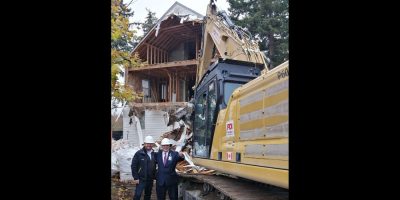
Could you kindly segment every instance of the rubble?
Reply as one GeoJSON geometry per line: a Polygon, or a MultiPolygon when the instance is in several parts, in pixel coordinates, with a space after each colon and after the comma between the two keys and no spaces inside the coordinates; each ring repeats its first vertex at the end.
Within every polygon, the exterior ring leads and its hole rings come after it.
{"type": "MultiPolygon", "coordinates": [[[[176,172],[181,173],[200,174],[211,175],[216,170],[209,170],[203,167],[195,165],[191,159],[191,151],[193,144],[192,139],[193,137],[191,116],[194,107],[193,100],[191,100],[186,107],[177,109],[175,113],[169,113],[168,125],[173,125],[173,130],[165,133],[156,141],[160,143],[163,138],[168,138],[175,142],[173,146],[174,151],[183,152],[184,156],[185,156],[185,160],[178,163],[176,167],[176,172]],[[176,124],[180,124],[178,129],[176,124]]],[[[158,146],[160,145],[156,144],[158,146]]]]}
{"type": "Polygon", "coordinates": [[[139,147],[133,147],[125,140],[119,140],[117,141],[113,140],[112,143],[112,153],[111,157],[112,163],[112,168],[111,173],[112,171],[112,176],[119,172],[120,181],[124,182],[133,180],[131,169],[131,165],[132,159],[134,155],[139,149],[139,147]]]}
{"type": "Polygon", "coordinates": [[[178,122],[181,120],[187,125],[188,125],[191,130],[192,128],[192,122],[191,115],[193,111],[194,105],[194,100],[192,99],[193,100],[189,101],[185,107],[178,108],[174,113],[169,113],[169,117],[167,126],[172,125],[176,122],[178,122]]]}
{"type": "MultiPolygon", "coordinates": [[[[174,130],[163,133],[156,141],[154,149],[157,153],[159,151],[162,138],[167,138],[174,142],[172,149],[178,152],[184,152],[185,160],[178,163],[176,167],[177,173],[204,174],[212,174],[215,170],[209,170],[194,164],[191,158],[193,143],[193,135],[191,123],[191,115],[193,111],[193,100],[184,107],[177,109],[176,112],[168,113],[168,125],[172,125],[173,129],[174,130]]],[[[141,147],[134,147],[129,144],[127,140],[117,140],[119,141],[112,140],[112,176],[115,176],[119,171],[119,180],[125,182],[133,180],[130,166],[134,155],[141,147]]]]}

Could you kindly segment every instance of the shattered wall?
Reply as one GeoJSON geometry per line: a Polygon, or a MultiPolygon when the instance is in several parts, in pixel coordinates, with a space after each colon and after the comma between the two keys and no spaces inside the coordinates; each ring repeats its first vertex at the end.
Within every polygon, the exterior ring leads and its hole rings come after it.
{"type": "Polygon", "coordinates": [[[159,139],[162,134],[172,130],[172,126],[167,126],[168,121],[168,117],[167,112],[159,110],[147,109],[146,108],[144,116],[139,116],[143,119],[140,119],[133,115],[131,118],[129,115],[129,107],[125,107],[123,111],[123,139],[128,140],[129,145],[136,147],[142,147],[141,145],[143,142],[144,137],[150,135],[155,139],[159,139]],[[141,129],[140,120],[143,120],[145,129],[141,129]]]}
{"type": "Polygon", "coordinates": [[[129,113],[130,109],[127,105],[123,110],[123,139],[127,140],[128,142],[131,146],[140,147],[140,141],[144,139],[143,138],[139,139],[137,127],[137,124],[134,117],[135,116],[129,117],[129,113]]]}

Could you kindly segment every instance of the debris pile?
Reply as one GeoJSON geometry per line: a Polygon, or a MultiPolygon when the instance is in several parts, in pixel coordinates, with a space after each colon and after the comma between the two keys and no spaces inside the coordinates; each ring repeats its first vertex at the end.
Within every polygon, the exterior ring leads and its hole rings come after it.
{"type": "Polygon", "coordinates": [[[192,162],[190,156],[186,153],[188,152],[184,152],[185,160],[177,163],[176,170],[179,173],[188,173],[210,175],[214,172],[216,171],[214,170],[207,170],[206,168],[197,166],[192,162]]]}
{"type": "MultiPolygon", "coordinates": [[[[184,107],[178,109],[174,112],[168,113],[168,126],[172,126],[173,130],[162,134],[156,141],[154,149],[157,153],[160,149],[161,140],[165,138],[170,139],[173,143],[172,149],[178,152],[183,152],[185,156],[185,160],[178,163],[175,170],[179,173],[204,174],[212,174],[215,170],[208,170],[203,167],[196,166],[191,159],[193,144],[192,119],[191,116],[194,108],[193,101],[191,101],[184,107]]],[[[133,180],[131,169],[131,164],[134,154],[142,147],[134,147],[129,144],[127,140],[117,140],[119,141],[112,140],[112,176],[115,176],[119,171],[119,180],[125,182],[133,180]]]]}
{"type": "Polygon", "coordinates": [[[176,167],[177,173],[204,174],[211,174],[216,170],[208,170],[203,167],[196,166],[191,159],[193,142],[192,121],[191,115],[193,111],[194,105],[192,100],[186,107],[177,109],[177,111],[173,113],[169,113],[169,120],[167,125],[173,125],[174,129],[161,135],[161,137],[157,140],[158,144],[156,144],[158,148],[160,143],[163,138],[168,138],[176,144],[173,145],[173,149],[178,152],[183,152],[185,156],[185,160],[178,163],[176,167]]]}
{"type": "Polygon", "coordinates": [[[124,182],[133,180],[131,169],[131,163],[134,155],[139,149],[139,147],[131,147],[127,140],[119,140],[117,141],[113,140],[112,143],[112,154],[111,158],[112,162],[112,176],[119,172],[120,181],[124,182]]]}

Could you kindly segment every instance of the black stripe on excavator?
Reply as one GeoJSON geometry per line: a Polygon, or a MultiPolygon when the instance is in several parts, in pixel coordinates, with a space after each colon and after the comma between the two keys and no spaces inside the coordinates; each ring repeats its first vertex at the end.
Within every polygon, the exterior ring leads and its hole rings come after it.
{"type": "Polygon", "coordinates": [[[250,62],[235,60],[225,59],[225,60],[221,58],[219,58],[218,61],[218,63],[224,63],[238,65],[248,66],[252,67],[256,67],[260,69],[263,69],[264,68],[264,64],[258,63],[250,62]]]}
{"type": "Polygon", "coordinates": [[[247,164],[235,162],[225,161],[221,160],[209,159],[205,158],[195,157],[197,159],[211,160],[212,161],[224,162],[243,165],[253,166],[267,168],[274,169],[285,170],[289,170],[284,168],[270,167],[257,165],[251,164],[247,164]]]}
{"type": "Polygon", "coordinates": [[[236,162],[241,162],[241,153],[240,152],[236,152],[236,162]]]}

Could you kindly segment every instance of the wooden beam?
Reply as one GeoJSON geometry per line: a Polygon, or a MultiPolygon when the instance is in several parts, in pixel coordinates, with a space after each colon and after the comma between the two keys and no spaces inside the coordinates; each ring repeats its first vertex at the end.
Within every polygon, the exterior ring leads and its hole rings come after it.
{"type": "Polygon", "coordinates": [[[169,39],[169,40],[166,41],[163,46],[164,46],[164,48],[169,50],[172,48],[169,48],[170,44],[175,43],[173,42],[177,43],[179,41],[173,36],[172,35],[169,39]]]}
{"type": "Polygon", "coordinates": [[[156,53],[156,49],[155,46],[151,46],[153,47],[153,64],[157,64],[156,61],[156,55],[155,57],[156,53]]]}
{"type": "Polygon", "coordinates": [[[159,48],[158,57],[158,63],[162,63],[162,60],[161,55],[162,49],[159,48]]]}
{"type": "Polygon", "coordinates": [[[180,82],[179,79],[177,71],[175,74],[176,78],[176,88],[177,86],[176,93],[176,97],[177,95],[176,101],[178,102],[180,100],[179,96],[180,92],[179,89],[180,91],[179,82],[180,82]]]}
{"type": "Polygon", "coordinates": [[[149,44],[146,44],[147,50],[146,56],[147,60],[146,60],[148,64],[150,64],[149,61],[149,44]]]}
{"type": "Polygon", "coordinates": [[[160,54],[159,55],[160,59],[160,63],[163,63],[162,57],[162,53],[163,51],[164,50],[160,49],[160,54]]]}
{"type": "Polygon", "coordinates": [[[154,63],[158,64],[159,62],[158,55],[159,49],[156,47],[155,46],[156,50],[155,56],[156,62],[154,63]]]}
{"type": "Polygon", "coordinates": [[[164,28],[162,28],[163,32],[165,32],[169,30],[174,29],[176,30],[178,28],[185,27],[185,24],[181,24],[177,25],[164,28]]]}
{"type": "Polygon", "coordinates": [[[137,68],[130,68],[129,71],[138,71],[154,69],[163,68],[177,67],[182,66],[196,65],[199,62],[195,59],[191,59],[193,60],[187,60],[177,61],[162,63],[158,64],[154,64],[143,67],[137,68]]]}
{"type": "Polygon", "coordinates": [[[154,46],[150,45],[150,62],[149,63],[150,65],[153,64],[153,47],[154,46]]]}
{"type": "Polygon", "coordinates": [[[157,55],[158,61],[158,63],[162,63],[161,60],[160,54],[161,50],[162,49],[158,49],[157,55]]]}
{"type": "Polygon", "coordinates": [[[169,101],[172,101],[172,77],[171,77],[169,72],[168,71],[169,79],[169,94],[168,92],[169,96],[169,101]]]}
{"type": "Polygon", "coordinates": [[[195,40],[196,46],[195,44],[196,48],[195,46],[196,53],[195,51],[196,59],[198,59],[198,45],[199,47],[198,42],[198,35],[196,34],[195,40]]]}
{"type": "Polygon", "coordinates": [[[158,63],[162,63],[162,58],[161,60],[162,56],[161,58],[161,52],[162,52],[160,48],[158,53],[159,61],[158,63]]]}
{"type": "Polygon", "coordinates": [[[159,50],[156,46],[156,64],[160,63],[159,62],[159,57],[158,56],[159,50]]]}
{"type": "Polygon", "coordinates": [[[154,40],[153,46],[154,45],[159,46],[164,48],[165,50],[165,45],[164,45],[166,41],[170,41],[171,39],[172,37],[173,39],[173,35],[169,34],[165,34],[162,38],[158,40],[154,40]]]}

